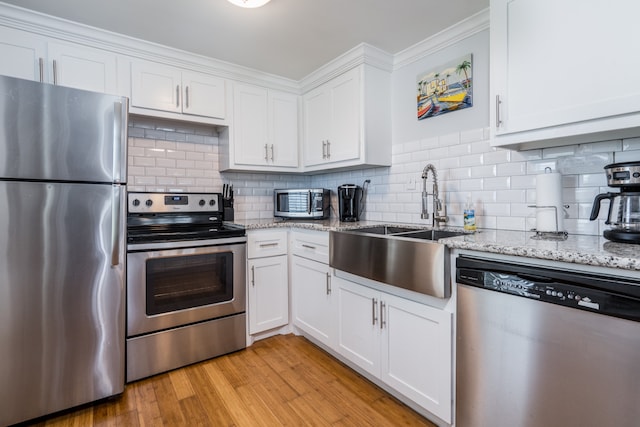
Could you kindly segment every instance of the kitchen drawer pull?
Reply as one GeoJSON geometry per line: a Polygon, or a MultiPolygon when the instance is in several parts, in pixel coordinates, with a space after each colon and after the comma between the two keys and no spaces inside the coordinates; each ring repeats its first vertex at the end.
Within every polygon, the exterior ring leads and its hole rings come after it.
{"type": "Polygon", "coordinates": [[[176,87],[176,107],[179,107],[180,93],[180,87],[178,84],[176,87]]]}
{"type": "Polygon", "coordinates": [[[41,56],[39,59],[39,80],[42,84],[44,81],[44,60],[41,56]]]}
{"type": "Polygon", "coordinates": [[[326,143],[327,147],[327,157],[325,158],[330,159],[331,155],[330,149],[331,145],[330,141],[328,139],[326,143]]]}
{"type": "Polygon", "coordinates": [[[327,153],[326,155],[327,149],[327,142],[323,140],[322,143],[323,147],[322,148],[322,158],[325,159],[327,158],[327,153]]]}
{"type": "Polygon", "coordinates": [[[375,325],[377,321],[377,300],[376,298],[372,298],[372,325],[375,325]]]}
{"type": "Polygon", "coordinates": [[[386,305],[381,299],[380,304],[380,329],[384,329],[386,322],[384,319],[384,312],[386,305]]]}
{"type": "Polygon", "coordinates": [[[251,282],[253,287],[255,287],[255,266],[251,266],[251,282]]]}
{"type": "Polygon", "coordinates": [[[274,159],[274,145],[272,144],[270,145],[271,155],[271,160],[273,163],[274,159]]]}
{"type": "Polygon", "coordinates": [[[502,125],[502,121],[500,118],[500,106],[502,102],[500,99],[500,95],[496,95],[496,128],[498,129],[502,125]]]}
{"type": "Polygon", "coordinates": [[[276,242],[274,243],[263,243],[259,244],[260,248],[265,248],[274,247],[278,246],[278,243],[276,242]]]}
{"type": "Polygon", "coordinates": [[[265,158],[264,156],[265,161],[269,162],[268,161],[268,144],[265,144],[264,146],[265,154],[265,158]]]}
{"type": "Polygon", "coordinates": [[[57,60],[54,59],[53,62],[53,84],[56,85],[58,84],[57,74],[57,60]]]}
{"type": "Polygon", "coordinates": [[[311,245],[304,244],[300,245],[304,248],[314,250],[316,250],[316,247],[311,245]]]}
{"type": "Polygon", "coordinates": [[[326,275],[326,294],[329,295],[331,294],[331,277],[330,273],[327,272],[326,275]]]}
{"type": "Polygon", "coordinates": [[[189,107],[189,87],[187,86],[186,85],[185,92],[186,97],[185,102],[185,108],[188,109],[189,107]]]}

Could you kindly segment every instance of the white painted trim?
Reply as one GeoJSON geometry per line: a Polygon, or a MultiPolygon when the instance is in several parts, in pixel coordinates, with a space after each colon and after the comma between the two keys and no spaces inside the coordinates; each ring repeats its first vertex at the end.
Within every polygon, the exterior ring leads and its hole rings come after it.
{"type": "Polygon", "coordinates": [[[122,55],[161,63],[181,68],[209,74],[224,78],[300,94],[299,87],[299,82],[246,67],[146,41],[70,21],[0,2],[0,24],[41,35],[49,38],[82,44],[112,52],[122,55]]]}
{"type": "Polygon", "coordinates": [[[363,64],[367,64],[391,73],[393,68],[393,59],[392,55],[374,46],[365,43],[361,43],[328,63],[322,66],[304,78],[299,82],[302,89],[302,93],[305,93],[357,66],[363,64]]]}
{"type": "Polygon", "coordinates": [[[489,11],[489,7],[444,30],[398,53],[394,56],[393,71],[399,69],[434,53],[457,43],[464,39],[482,31],[489,29],[490,20],[489,11]]]}

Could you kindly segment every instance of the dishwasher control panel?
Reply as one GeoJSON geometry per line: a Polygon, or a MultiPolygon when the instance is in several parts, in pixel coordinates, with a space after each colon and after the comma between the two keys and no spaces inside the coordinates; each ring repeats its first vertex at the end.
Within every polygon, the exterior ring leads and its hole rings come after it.
{"type": "MultiPolygon", "coordinates": [[[[486,290],[510,294],[516,296],[564,306],[632,320],[640,320],[640,298],[636,295],[630,295],[618,291],[620,286],[610,289],[610,279],[602,277],[601,288],[593,276],[585,277],[582,284],[578,273],[569,276],[564,272],[540,268],[532,268],[506,264],[490,263],[483,261],[474,264],[473,260],[464,260],[460,263],[460,257],[457,262],[456,279],[458,284],[468,285],[486,290]],[[571,282],[565,279],[571,277],[571,282]],[[514,271],[503,271],[510,269],[514,271]]],[[[613,285],[620,285],[619,281],[613,285]]],[[[632,288],[626,288],[630,290],[637,291],[632,288]]]]}

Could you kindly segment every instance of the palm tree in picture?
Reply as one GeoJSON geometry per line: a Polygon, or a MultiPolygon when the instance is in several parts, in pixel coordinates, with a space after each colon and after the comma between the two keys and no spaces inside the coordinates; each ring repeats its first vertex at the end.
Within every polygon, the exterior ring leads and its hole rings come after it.
{"type": "Polygon", "coordinates": [[[465,76],[464,87],[468,88],[470,83],[469,79],[468,72],[471,68],[471,62],[468,60],[464,60],[463,62],[459,64],[456,68],[456,73],[459,74],[463,72],[465,76]]]}

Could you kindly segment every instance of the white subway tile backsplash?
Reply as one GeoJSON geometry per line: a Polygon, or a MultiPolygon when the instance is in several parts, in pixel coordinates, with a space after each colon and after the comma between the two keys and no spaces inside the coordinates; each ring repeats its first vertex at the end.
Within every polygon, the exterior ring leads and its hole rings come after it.
{"type": "Polygon", "coordinates": [[[627,151],[640,150],[640,137],[636,137],[638,138],[628,138],[623,140],[622,143],[622,149],[623,151],[627,151]]]}
{"type": "Polygon", "coordinates": [[[640,160],[640,137],[543,149],[520,151],[491,147],[488,127],[392,144],[392,166],[312,175],[248,173],[220,173],[218,167],[218,134],[211,126],[157,120],[134,116],[130,121],[129,138],[129,191],[221,191],[223,182],[234,184],[236,219],[272,218],[273,212],[273,188],[325,187],[332,190],[333,215],[337,215],[337,186],[346,183],[362,185],[365,179],[371,180],[367,190],[365,219],[377,221],[402,222],[430,225],[432,221],[420,219],[422,182],[421,173],[427,163],[433,163],[438,171],[440,194],[447,206],[450,226],[462,226],[462,210],[468,194],[472,194],[479,228],[526,230],[535,228],[535,210],[527,206],[535,204],[535,176],[549,166],[563,174],[563,202],[570,205],[565,223],[568,233],[602,234],[609,202],[604,201],[598,221],[589,221],[593,198],[599,193],[609,191],[603,169],[608,163],[640,160]]]}

